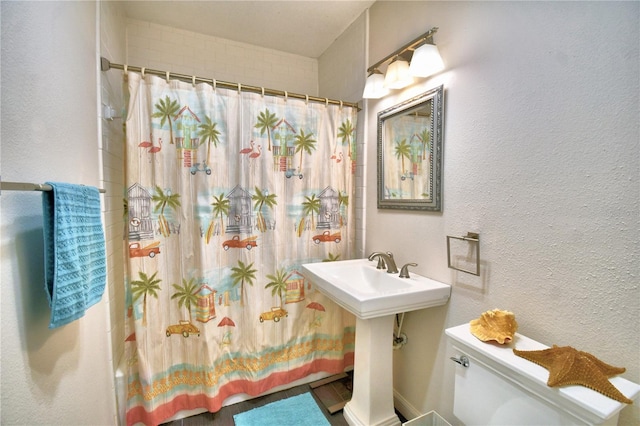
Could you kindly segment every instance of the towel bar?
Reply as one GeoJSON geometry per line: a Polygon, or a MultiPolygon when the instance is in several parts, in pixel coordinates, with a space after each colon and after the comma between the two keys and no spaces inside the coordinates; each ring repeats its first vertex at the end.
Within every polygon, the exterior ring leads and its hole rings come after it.
{"type": "MultiPolygon", "coordinates": [[[[45,184],[41,184],[21,182],[8,182],[0,182],[0,190],[19,191],[51,191],[53,188],[49,185],[45,184]]],[[[98,189],[100,193],[106,193],[106,190],[102,189],[98,189]]]]}

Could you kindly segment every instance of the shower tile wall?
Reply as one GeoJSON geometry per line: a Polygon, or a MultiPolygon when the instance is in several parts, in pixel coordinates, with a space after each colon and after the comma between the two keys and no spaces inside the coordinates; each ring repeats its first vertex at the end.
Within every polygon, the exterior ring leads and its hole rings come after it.
{"type": "MultiPolygon", "coordinates": [[[[356,103],[360,102],[360,107],[365,108],[361,100],[366,74],[366,16],[364,12],[335,40],[319,58],[319,92],[322,96],[356,103]]],[[[364,257],[365,219],[364,207],[365,203],[364,197],[366,192],[364,186],[366,166],[362,160],[366,157],[366,140],[371,138],[365,137],[364,111],[360,111],[357,129],[357,156],[355,205],[356,209],[356,226],[355,257],[364,257]]]]}
{"type": "MultiPolygon", "coordinates": [[[[102,137],[100,143],[100,152],[103,168],[101,176],[101,186],[106,189],[103,205],[105,222],[105,233],[107,252],[109,308],[110,318],[110,335],[112,347],[112,363],[115,370],[124,349],[124,316],[125,309],[124,282],[123,235],[124,225],[123,221],[124,213],[123,199],[124,189],[124,147],[123,118],[110,119],[100,119],[102,137]]],[[[100,55],[114,62],[125,61],[125,18],[120,6],[115,2],[100,2],[100,55]]],[[[110,106],[115,112],[115,116],[121,117],[123,109],[122,81],[121,72],[116,71],[100,72],[100,86],[101,106],[110,106]]],[[[102,108],[99,112],[103,118],[104,112],[102,108]]]]}
{"type": "Polygon", "coordinates": [[[138,20],[127,19],[127,63],[133,66],[138,66],[231,82],[317,96],[318,88],[318,61],[315,59],[192,32],[138,20]]]}

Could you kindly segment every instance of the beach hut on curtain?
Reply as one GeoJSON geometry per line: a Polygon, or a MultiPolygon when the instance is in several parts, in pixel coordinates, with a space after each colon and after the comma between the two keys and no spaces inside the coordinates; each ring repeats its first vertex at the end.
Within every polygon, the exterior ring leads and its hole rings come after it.
{"type": "Polygon", "coordinates": [[[129,241],[139,241],[149,239],[153,239],[154,235],[153,224],[153,220],[151,216],[152,208],[151,204],[152,197],[149,191],[136,182],[129,187],[127,192],[128,214],[129,223],[128,227],[129,241]]]}
{"type": "Polygon", "coordinates": [[[338,191],[337,191],[331,187],[326,187],[319,195],[320,203],[320,207],[316,229],[333,229],[340,228],[340,220],[339,197],[338,191]]]}
{"type": "Polygon", "coordinates": [[[286,119],[282,119],[272,128],[273,142],[273,155],[274,169],[283,172],[293,169],[292,160],[295,153],[295,148],[294,144],[296,132],[293,126],[286,119]]]}
{"type": "Polygon", "coordinates": [[[215,302],[216,304],[216,295],[217,291],[204,283],[196,293],[196,320],[200,322],[205,323],[216,317],[215,302]]]}
{"type": "Polygon", "coordinates": [[[294,270],[285,278],[286,288],[285,304],[296,303],[305,300],[305,294],[304,283],[305,279],[303,275],[296,270],[294,270]]]}
{"type": "Polygon", "coordinates": [[[229,200],[229,206],[228,223],[225,232],[234,234],[245,233],[250,233],[252,230],[252,199],[251,194],[239,185],[236,185],[229,193],[227,197],[229,200]]]}
{"type": "Polygon", "coordinates": [[[176,115],[174,119],[176,126],[175,144],[181,158],[183,158],[183,167],[190,167],[197,163],[197,150],[199,146],[198,127],[201,121],[193,111],[188,106],[184,106],[176,115]]]}

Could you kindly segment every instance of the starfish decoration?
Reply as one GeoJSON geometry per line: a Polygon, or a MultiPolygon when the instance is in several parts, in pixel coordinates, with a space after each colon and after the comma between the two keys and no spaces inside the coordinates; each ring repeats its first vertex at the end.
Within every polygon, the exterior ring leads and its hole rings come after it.
{"type": "Polygon", "coordinates": [[[577,350],[570,346],[560,347],[554,344],[552,348],[534,351],[521,351],[513,348],[514,354],[537,364],[549,370],[548,386],[552,387],[566,385],[581,385],[589,388],[617,401],[629,404],[633,402],[623,394],[609,382],[608,378],[625,372],[625,368],[611,366],[603,362],[591,354],[577,350]]]}

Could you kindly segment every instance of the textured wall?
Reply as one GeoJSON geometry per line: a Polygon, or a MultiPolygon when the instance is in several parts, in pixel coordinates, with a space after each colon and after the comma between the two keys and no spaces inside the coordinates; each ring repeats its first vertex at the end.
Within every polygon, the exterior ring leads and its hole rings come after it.
{"type": "MultiPolygon", "coordinates": [[[[1,2],[2,57],[1,82],[2,179],[9,181],[42,182],[49,180],[98,186],[100,182],[97,118],[96,21],[96,2],[1,2]]],[[[2,350],[1,410],[0,423],[8,425],[52,424],[63,425],[114,425],[115,407],[108,332],[108,315],[105,300],[89,309],[82,319],[53,330],[48,329],[50,312],[44,287],[44,259],[41,194],[37,192],[2,192],[1,240],[1,314],[2,350]]]]}
{"type": "MultiPolygon", "coordinates": [[[[419,262],[418,273],[452,284],[454,294],[446,307],[407,314],[404,327],[410,343],[395,353],[395,390],[420,412],[435,409],[452,421],[453,365],[448,359],[451,349],[443,335],[444,328],[467,322],[486,310],[500,308],[515,311],[521,333],[546,344],[570,345],[593,354],[607,362],[628,368],[623,377],[640,383],[640,268],[637,232],[640,228],[639,98],[639,3],[627,2],[378,2],[372,6],[370,14],[370,57],[375,61],[434,26],[441,28],[435,38],[447,67],[446,72],[378,101],[369,101],[368,126],[370,135],[375,135],[376,112],[440,84],[445,84],[444,173],[443,211],[439,213],[418,213],[376,210],[375,137],[367,138],[366,251],[392,250],[400,262],[419,262]],[[464,235],[468,230],[481,233],[482,277],[477,277],[447,269],[445,235],[464,235]]],[[[640,414],[636,403],[622,411],[621,424],[639,424],[640,414]]]]}

